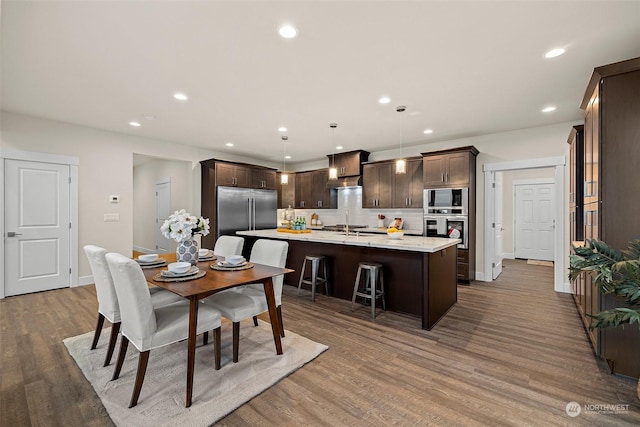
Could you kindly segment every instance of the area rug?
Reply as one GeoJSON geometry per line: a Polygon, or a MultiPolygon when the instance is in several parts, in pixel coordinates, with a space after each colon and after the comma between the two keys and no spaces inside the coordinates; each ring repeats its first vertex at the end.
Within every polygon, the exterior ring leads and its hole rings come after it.
{"type": "Polygon", "coordinates": [[[232,362],[232,350],[231,323],[223,321],[222,330],[222,349],[221,370],[215,371],[214,366],[214,346],[210,335],[209,345],[203,346],[201,335],[197,344],[192,406],[185,409],[187,344],[185,340],[151,352],[145,379],[137,407],[128,408],[137,370],[138,352],[130,343],[120,379],[111,381],[119,344],[111,365],[102,367],[111,328],[103,329],[97,349],[89,351],[93,332],[65,339],[64,344],[100,398],[116,426],[208,426],[215,422],[314,359],[329,347],[288,331],[282,341],[284,355],[276,355],[270,324],[260,321],[256,328],[250,320],[241,324],[238,364],[232,362]]]}
{"type": "Polygon", "coordinates": [[[553,267],[554,265],[553,261],[535,260],[528,259],[527,262],[527,264],[531,265],[535,265],[548,266],[553,267]]]}

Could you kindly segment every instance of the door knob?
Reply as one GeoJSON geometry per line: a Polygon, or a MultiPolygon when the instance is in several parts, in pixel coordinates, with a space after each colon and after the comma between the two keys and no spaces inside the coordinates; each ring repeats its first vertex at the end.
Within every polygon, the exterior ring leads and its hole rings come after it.
{"type": "Polygon", "coordinates": [[[21,233],[11,232],[7,232],[7,237],[13,237],[22,235],[21,233]]]}

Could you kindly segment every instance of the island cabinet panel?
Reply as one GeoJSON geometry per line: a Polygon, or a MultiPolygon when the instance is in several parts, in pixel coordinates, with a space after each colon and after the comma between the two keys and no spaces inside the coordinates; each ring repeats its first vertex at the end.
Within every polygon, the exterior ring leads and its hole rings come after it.
{"type": "MultiPolygon", "coordinates": [[[[375,262],[383,265],[386,309],[422,318],[422,328],[430,330],[457,301],[456,264],[456,249],[455,245],[437,252],[431,253],[349,245],[292,240],[284,238],[289,244],[286,267],[296,271],[285,276],[285,284],[297,287],[304,258],[308,254],[324,255],[326,260],[330,296],[351,301],[359,262],[375,262]]],[[[243,234],[246,240],[245,248],[249,254],[250,248],[258,237],[253,237],[243,234]]],[[[363,306],[361,300],[357,300],[356,308],[370,313],[370,308],[363,306]]],[[[322,286],[316,291],[321,294],[324,290],[322,286]]],[[[382,307],[381,301],[377,300],[377,307],[382,307]]],[[[309,285],[303,285],[303,289],[310,289],[309,285]]]]}
{"type": "MultiPolygon", "coordinates": [[[[626,249],[629,241],[640,236],[640,207],[632,187],[640,181],[640,91],[640,57],[630,60],[595,68],[586,90],[580,107],[584,110],[584,146],[583,171],[578,165],[581,161],[578,156],[575,167],[569,168],[572,175],[570,181],[576,200],[569,199],[572,214],[579,215],[579,182],[583,183],[582,229],[584,239],[598,239],[617,249],[626,249]]],[[[610,295],[603,296],[594,284],[593,275],[584,274],[572,286],[577,307],[584,323],[595,352],[607,361],[612,372],[638,378],[640,374],[640,332],[636,325],[592,330],[588,328],[590,315],[609,308],[626,306],[624,300],[610,295]]],[[[572,244],[580,240],[580,233],[577,229],[572,235],[572,244]]]]}
{"type": "Polygon", "coordinates": [[[380,162],[367,164],[363,166],[362,208],[391,208],[393,199],[392,195],[393,191],[393,162],[380,162]]]}
{"type": "Polygon", "coordinates": [[[276,178],[276,188],[278,196],[278,209],[285,209],[290,206],[295,208],[295,198],[296,178],[296,174],[290,172],[286,175],[288,175],[288,184],[280,184],[281,180],[281,174],[282,173],[278,172],[276,178]]]}

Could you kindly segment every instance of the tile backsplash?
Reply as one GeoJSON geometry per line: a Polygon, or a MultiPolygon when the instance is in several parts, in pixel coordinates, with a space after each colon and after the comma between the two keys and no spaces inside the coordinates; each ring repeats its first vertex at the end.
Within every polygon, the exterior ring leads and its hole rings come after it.
{"type": "MultiPolygon", "coordinates": [[[[377,218],[378,214],[382,214],[386,217],[384,221],[385,227],[397,217],[402,218],[405,229],[419,230],[423,230],[423,209],[362,209],[362,187],[356,188],[345,188],[337,190],[337,197],[338,209],[295,209],[295,216],[305,216],[307,224],[311,224],[311,214],[316,213],[323,225],[327,225],[344,224],[346,220],[346,213],[349,212],[349,224],[377,227],[377,218]]],[[[278,209],[278,221],[284,220],[284,209],[278,209]]]]}

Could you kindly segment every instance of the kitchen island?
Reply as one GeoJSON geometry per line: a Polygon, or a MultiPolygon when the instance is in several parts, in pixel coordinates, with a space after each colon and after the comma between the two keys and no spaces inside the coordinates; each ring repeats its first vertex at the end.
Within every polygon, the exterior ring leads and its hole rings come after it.
{"type": "Polygon", "coordinates": [[[422,328],[429,330],[436,324],[457,301],[457,287],[456,268],[458,239],[436,238],[405,235],[401,240],[391,240],[385,235],[366,235],[355,233],[348,234],[315,230],[309,233],[291,233],[271,230],[236,232],[247,239],[246,248],[250,248],[255,240],[260,239],[286,240],[290,243],[286,267],[296,271],[284,277],[285,283],[297,287],[305,255],[322,255],[326,257],[330,296],[351,301],[359,261],[383,263],[384,271],[386,309],[392,311],[421,317],[422,328]]]}

